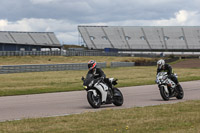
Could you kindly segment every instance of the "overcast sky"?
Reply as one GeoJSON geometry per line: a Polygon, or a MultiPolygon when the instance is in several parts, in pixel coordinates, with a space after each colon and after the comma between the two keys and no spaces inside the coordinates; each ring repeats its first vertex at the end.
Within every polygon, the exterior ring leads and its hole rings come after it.
{"type": "Polygon", "coordinates": [[[0,31],[19,31],[42,32],[54,32],[61,43],[70,44],[78,44],[78,34],[77,25],[86,25],[129,26],[200,26],[200,0],[0,0],[0,31]]]}

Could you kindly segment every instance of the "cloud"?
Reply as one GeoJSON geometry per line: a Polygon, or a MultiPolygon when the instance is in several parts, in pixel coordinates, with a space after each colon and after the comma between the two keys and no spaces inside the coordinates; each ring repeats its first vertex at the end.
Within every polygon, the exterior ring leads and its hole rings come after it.
{"type": "Polygon", "coordinates": [[[8,21],[6,20],[0,20],[0,30],[4,30],[4,27],[6,27],[8,23],[8,21]]]}
{"type": "Polygon", "coordinates": [[[114,21],[102,24],[104,25],[117,26],[199,26],[200,16],[199,12],[197,11],[191,11],[181,10],[179,11],[174,13],[174,15],[168,19],[162,19],[164,18],[158,19],[153,19],[149,20],[141,19],[135,20],[133,19],[121,21],[114,21]]]}
{"type": "MultiPolygon", "coordinates": [[[[148,5],[146,0],[115,0],[113,3],[113,0],[73,0],[75,1],[69,0],[17,0],[11,1],[5,0],[1,0],[0,10],[1,14],[0,13],[0,18],[9,20],[10,21],[15,21],[20,20],[24,18],[41,18],[50,19],[48,18],[55,19],[71,19],[71,21],[78,23],[88,23],[118,21],[123,20],[127,20],[131,18],[137,20],[142,18],[146,20],[157,19],[161,17],[168,18],[172,17],[173,13],[186,8],[190,8],[196,4],[200,4],[199,2],[195,2],[191,5],[185,0],[154,0],[148,1],[148,5]]],[[[196,7],[197,10],[200,7],[196,7]]]]}
{"type": "Polygon", "coordinates": [[[76,31],[72,32],[58,32],[56,36],[58,36],[56,37],[60,39],[58,40],[62,40],[59,42],[62,44],[78,44],[79,43],[78,40],[78,32],[76,31]]]}
{"type": "Polygon", "coordinates": [[[155,26],[156,25],[160,25],[160,26],[164,25],[169,26],[199,26],[200,15],[198,11],[191,11],[181,10],[179,11],[174,14],[175,16],[174,18],[166,19],[158,20],[154,21],[155,26]]]}
{"type": "Polygon", "coordinates": [[[31,3],[36,4],[44,4],[53,2],[57,2],[59,0],[30,0],[31,3]]]}
{"type": "Polygon", "coordinates": [[[187,11],[183,10],[182,10],[175,14],[176,16],[176,20],[180,23],[185,23],[183,22],[187,21],[189,13],[187,11]]]}
{"type": "Polygon", "coordinates": [[[113,3],[113,0],[57,0],[17,0],[11,1],[5,0],[1,0],[0,9],[0,30],[17,31],[50,32],[54,32],[60,41],[71,44],[78,43],[78,34],[77,25],[97,25],[120,26],[178,26],[182,25],[189,26],[195,26],[199,25],[200,17],[199,10],[200,0],[193,0],[192,2],[187,0],[151,0],[147,2],[146,0],[115,0],[113,3]]]}
{"type": "Polygon", "coordinates": [[[47,19],[38,19],[32,18],[30,19],[24,19],[14,22],[10,22],[7,20],[0,20],[0,30],[3,31],[16,31],[35,32],[54,32],[58,38],[61,43],[63,42],[68,43],[73,43],[77,44],[78,37],[77,26],[76,24],[72,24],[70,21],[66,20],[47,19]]]}
{"type": "Polygon", "coordinates": [[[179,25],[186,26],[198,26],[199,24],[200,19],[200,15],[198,11],[191,11],[181,10],[179,11],[174,13],[174,16],[168,19],[161,19],[143,20],[145,19],[137,20],[133,19],[127,20],[103,22],[89,23],[82,23],[78,24],[66,19],[65,20],[59,19],[61,20],[53,19],[47,19],[29,18],[25,18],[14,22],[10,21],[4,19],[0,20],[0,30],[7,31],[17,31],[38,32],[54,32],[61,43],[72,44],[78,44],[78,33],[77,26],[80,25],[91,25],[106,26],[104,25],[113,26],[181,26],[179,25]]]}

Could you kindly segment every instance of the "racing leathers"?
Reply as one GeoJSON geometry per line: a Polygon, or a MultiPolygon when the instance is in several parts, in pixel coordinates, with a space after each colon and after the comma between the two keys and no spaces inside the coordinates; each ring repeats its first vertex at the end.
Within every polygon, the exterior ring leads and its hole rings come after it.
{"type": "Polygon", "coordinates": [[[88,71],[88,74],[93,74],[94,75],[94,79],[99,79],[99,78],[103,80],[110,88],[112,88],[112,84],[110,82],[108,78],[107,79],[105,73],[100,69],[102,68],[94,68],[96,69],[92,69],[88,71]]]}
{"type": "Polygon", "coordinates": [[[165,64],[165,65],[160,68],[161,69],[157,68],[157,74],[162,71],[165,72],[167,72],[168,76],[168,78],[175,82],[176,86],[177,85],[179,84],[178,80],[175,75],[174,75],[172,71],[172,67],[168,64],[165,64]]]}

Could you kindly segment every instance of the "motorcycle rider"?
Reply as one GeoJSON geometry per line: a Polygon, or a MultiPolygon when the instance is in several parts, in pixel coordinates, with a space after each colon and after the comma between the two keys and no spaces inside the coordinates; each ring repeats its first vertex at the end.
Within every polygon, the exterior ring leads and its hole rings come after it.
{"type": "Polygon", "coordinates": [[[173,73],[172,68],[168,63],[167,65],[163,59],[161,59],[157,61],[157,74],[162,71],[167,72],[168,76],[168,78],[172,80],[172,82],[173,80],[175,84],[179,87],[180,85],[177,78],[176,77],[173,73]]]}
{"type": "Polygon", "coordinates": [[[96,61],[92,60],[91,59],[88,63],[88,70],[89,68],[88,74],[93,74],[94,75],[94,79],[96,79],[100,78],[101,79],[112,89],[112,85],[109,80],[110,79],[106,78],[106,76],[104,72],[103,72],[101,68],[97,68],[97,64],[96,61]]]}

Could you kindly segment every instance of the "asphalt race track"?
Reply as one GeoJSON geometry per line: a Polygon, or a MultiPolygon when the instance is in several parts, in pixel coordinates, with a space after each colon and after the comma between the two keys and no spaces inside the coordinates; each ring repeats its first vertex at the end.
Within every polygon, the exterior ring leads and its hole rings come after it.
{"type": "Polygon", "coordinates": [[[89,111],[98,111],[103,109],[114,108],[127,108],[139,106],[146,106],[163,104],[167,104],[179,102],[182,102],[186,100],[193,100],[200,99],[200,80],[196,81],[182,82],[181,83],[185,93],[183,100],[177,100],[175,97],[168,101],[163,101],[160,95],[157,85],[148,85],[142,86],[126,87],[120,88],[124,96],[124,103],[122,107],[117,107],[112,104],[108,105],[104,105],[99,109],[92,109],[87,101],[86,95],[86,91],[65,92],[57,93],[52,93],[40,94],[30,95],[12,96],[0,97],[0,121],[12,120],[16,120],[26,118],[39,117],[58,116],[62,116],[72,114],[77,114],[89,111]]]}

